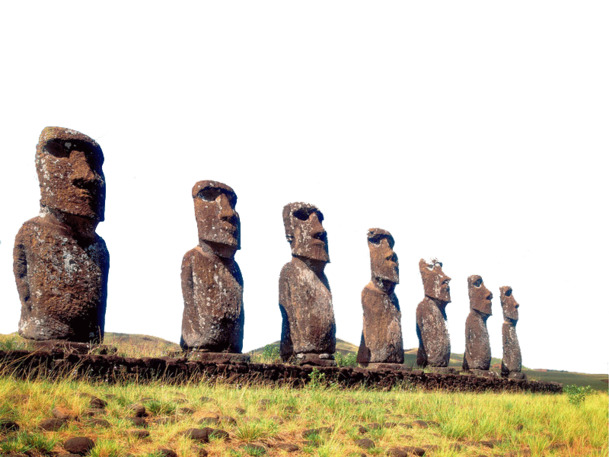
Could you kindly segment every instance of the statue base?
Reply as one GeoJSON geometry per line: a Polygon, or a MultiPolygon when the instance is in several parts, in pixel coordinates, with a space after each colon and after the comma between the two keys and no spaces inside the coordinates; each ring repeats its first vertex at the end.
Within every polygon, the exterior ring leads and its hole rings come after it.
{"type": "Polygon", "coordinates": [[[521,372],[510,372],[508,373],[502,373],[501,376],[505,378],[516,380],[526,380],[527,378],[525,374],[521,372]]]}
{"type": "Polygon", "coordinates": [[[468,371],[475,376],[480,377],[493,378],[497,378],[498,376],[496,372],[488,370],[474,369],[472,369],[468,371]]]}
{"type": "Polygon", "coordinates": [[[80,354],[90,354],[90,353],[102,355],[109,355],[117,353],[117,348],[112,346],[103,345],[103,344],[79,342],[75,342],[64,340],[46,340],[42,341],[34,340],[27,340],[33,346],[34,350],[51,351],[60,351],[65,353],[80,354]]]}
{"type": "Polygon", "coordinates": [[[305,353],[299,353],[292,358],[292,362],[298,365],[304,365],[326,367],[336,367],[336,363],[334,359],[333,355],[329,354],[305,353]]]}
{"type": "Polygon", "coordinates": [[[430,373],[445,374],[456,374],[457,370],[453,367],[432,367],[428,366],[427,368],[426,366],[426,371],[430,373]]]}
{"type": "Polygon", "coordinates": [[[207,363],[224,364],[244,364],[250,362],[250,355],[239,353],[210,352],[190,349],[192,350],[184,351],[184,354],[189,361],[195,361],[207,363]]]}
{"type": "Polygon", "coordinates": [[[389,370],[408,371],[412,371],[412,368],[407,366],[403,364],[396,363],[374,362],[367,363],[360,363],[360,366],[372,370],[389,370]]]}

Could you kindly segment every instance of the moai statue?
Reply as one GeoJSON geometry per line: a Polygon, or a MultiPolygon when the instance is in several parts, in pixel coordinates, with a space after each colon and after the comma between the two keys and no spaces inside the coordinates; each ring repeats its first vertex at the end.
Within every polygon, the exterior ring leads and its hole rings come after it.
{"type": "Polygon", "coordinates": [[[367,236],[370,253],[372,279],[362,291],[363,323],[363,328],[360,346],[357,356],[357,362],[364,366],[372,368],[400,368],[404,361],[404,356],[401,325],[401,314],[397,297],[394,292],[395,287],[399,282],[399,271],[397,255],[393,252],[394,240],[390,232],[376,227],[368,230],[367,236]]]}
{"type": "Polygon", "coordinates": [[[470,303],[470,312],[466,320],[465,337],[465,350],[463,362],[463,370],[488,371],[490,367],[491,359],[491,353],[489,337],[486,322],[488,318],[492,315],[491,302],[493,295],[485,286],[482,279],[479,275],[473,275],[468,278],[468,291],[470,303]]]}
{"type": "Polygon", "coordinates": [[[48,342],[55,340],[78,343],[97,343],[103,341],[107,295],[107,283],[109,268],[109,254],[104,241],[95,231],[99,222],[104,220],[106,187],[102,166],[104,158],[99,144],[88,136],[73,130],[57,127],[46,127],[42,132],[37,145],[35,162],[41,191],[40,214],[24,223],[16,236],[14,250],[14,273],[21,304],[21,314],[18,330],[21,336],[28,339],[48,342]]]}
{"type": "Polygon", "coordinates": [[[503,312],[504,321],[502,326],[503,346],[503,357],[501,371],[502,376],[514,379],[525,379],[525,375],[521,372],[522,364],[521,352],[516,332],[516,326],[519,317],[518,312],[519,305],[513,296],[511,287],[504,286],[500,288],[500,300],[503,312]]]}
{"type": "Polygon", "coordinates": [[[181,280],[184,305],[180,346],[186,351],[194,351],[197,358],[208,361],[243,362],[245,356],[232,356],[228,354],[240,354],[242,350],[244,321],[243,298],[243,279],[238,265],[233,258],[240,245],[240,220],[235,208],[237,197],[232,188],[220,182],[206,180],[195,183],[192,194],[198,231],[199,244],[184,255],[181,270],[181,280]]]}
{"type": "Polygon", "coordinates": [[[439,370],[445,368],[447,372],[451,351],[450,340],[446,323],[446,305],[451,302],[449,283],[451,279],[442,270],[442,263],[435,259],[428,262],[421,258],[419,267],[424,287],[425,298],[418,306],[416,312],[416,329],[419,342],[419,347],[417,355],[417,365],[424,367],[429,366],[439,370]]]}
{"type": "Polygon", "coordinates": [[[326,232],[322,225],[323,215],[319,209],[313,205],[305,203],[290,203],[283,208],[283,219],[287,239],[291,246],[292,260],[282,268],[279,280],[279,305],[282,316],[282,331],[280,353],[284,361],[294,358],[297,363],[324,366],[330,366],[335,364],[333,356],[336,344],[335,332],[336,328],[333,311],[331,291],[324,270],[329,258],[326,232]]]}

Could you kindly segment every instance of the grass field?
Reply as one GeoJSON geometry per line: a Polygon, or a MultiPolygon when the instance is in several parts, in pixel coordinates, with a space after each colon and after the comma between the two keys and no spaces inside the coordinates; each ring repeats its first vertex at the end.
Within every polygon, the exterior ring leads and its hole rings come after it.
{"type": "Polygon", "coordinates": [[[94,440],[92,457],[155,456],[160,449],[174,450],[179,457],[206,455],[203,450],[214,456],[299,455],[322,456],[400,455],[399,450],[408,446],[427,451],[426,456],[514,456],[519,455],[546,456],[607,456],[608,397],[606,393],[592,393],[579,405],[570,404],[566,395],[504,394],[450,394],[439,392],[424,392],[402,388],[387,392],[337,389],[313,385],[304,389],[274,388],[259,386],[232,386],[207,383],[178,387],[159,384],[114,386],[68,381],[50,382],[42,380],[29,382],[0,377],[0,454],[37,456],[66,453],[62,444],[69,438],[80,435],[94,440]],[[187,429],[207,427],[227,431],[228,439],[212,437],[207,444],[185,436],[187,429]],[[54,417],[53,409],[70,418],[53,426],[58,430],[42,430],[43,421],[54,417]],[[133,405],[144,406],[148,415],[135,424],[133,405]],[[104,408],[91,408],[93,396],[108,403],[104,408]],[[2,430],[7,421],[14,421],[21,428],[17,431],[2,430]],[[296,451],[287,453],[290,444],[296,451]],[[360,446],[373,446],[364,450],[360,446]]]}
{"type": "MultiPolygon", "coordinates": [[[[316,373],[312,382],[304,389],[279,388],[251,385],[224,385],[211,382],[186,385],[180,387],[157,384],[108,385],[73,381],[22,381],[0,376],[0,455],[26,456],[67,455],[64,446],[67,439],[77,436],[90,437],[95,444],[89,455],[96,457],[157,456],[174,455],[160,449],[172,450],[179,456],[317,456],[405,455],[452,456],[607,456],[609,398],[606,391],[590,393],[580,404],[571,404],[569,395],[422,392],[405,385],[388,392],[359,389],[348,390],[326,385],[316,373]],[[211,435],[200,431],[189,437],[188,429],[222,429],[228,436],[211,435]],[[135,420],[134,405],[144,406],[146,416],[135,420]],[[93,396],[107,403],[103,408],[92,408],[93,396]],[[20,430],[11,430],[13,422],[20,430]]],[[[157,338],[140,335],[108,334],[105,343],[117,347],[120,356],[162,356],[178,350],[177,345],[157,338]]],[[[0,336],[0,349],[28,349],[30,344],[15,335],[0,336]]],[[[270,346],[254,355],[254,359],[277,356],[277,352],[270,346]]],[[[344,358],[352,353],[352,345],[342,341],[337,345],[344,358]]]]}

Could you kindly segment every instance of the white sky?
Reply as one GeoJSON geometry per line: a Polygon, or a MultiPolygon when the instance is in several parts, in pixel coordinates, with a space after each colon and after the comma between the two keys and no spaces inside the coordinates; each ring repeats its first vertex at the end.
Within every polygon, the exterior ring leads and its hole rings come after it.
{"type": "Polygon", "coordinates": [[[181,256],[198,242],[190,189],[197,180],[215,179],[235,188],[242,225],[242,248],[236,258],[244,275],[245,351],[279,339],[278,274],[291,255],[281,219],[282,205],[296,200],[316,204],[324,214],[332,263],[325,268],[333,293],[338,337],[358,344],[362,326],[361,291],[370,278],[366,229],[379,226],[392,232],[400,262],[401,283],[396,290],[401,306],[405,348],[416,347],[415,310],[424,293],[417,263],[421,257],[438,256],[451,280],[453,302],[447,308],[453,352],[464,352],[464,322],[469,310],[466,277],[479,273],[494,296],[494,315],[488,320],[493,356],[502,357],[499,287],[510,284],[521,307],[518,331],[525,366],[607,373],[608,277],[607,168],[609,106],[608,9],[607,2],[394,2],[328,1],[280,2],[4,2],[0,8],[0,155],[0,333],[16,332],[20,306],[12,272],[13,238],[24,221],[37,215],[39,193],[33,158],[39,133],[47,125],[70,127],[97,139],[104,151],[107,186],[106,220],[97,227],[111,254],[106,331],[149,334],[179,342],[183,303],[180,286],[181,256]]]}

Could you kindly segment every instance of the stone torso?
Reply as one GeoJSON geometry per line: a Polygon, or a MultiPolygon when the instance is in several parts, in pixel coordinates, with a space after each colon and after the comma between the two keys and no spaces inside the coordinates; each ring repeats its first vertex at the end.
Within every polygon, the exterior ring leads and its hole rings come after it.
{"type": "Polygon", "coordinates": [[[421,366],[442,367],[447,367],[449,363],[451,347],[450,346],[450,340],[444,316],[438,305],[430,298],[426,296],[422,302],[418,305],[416,313],[416,329],[419,340],[419,348],[417,356],[417,364],[421,366]]]}
{"type": "Polygon", "coordinates": [[[505,374],[521,372],[522,363],[521,352],[516,332],[515,323],[511,322],[504,322],[502,327],[503,345],[502,373],[505,374]]]}
{"type": "Polygon", "coordinates": [[[181,345],[186,349],[196,349],[214,352],[223,352],[240,353],[242,349],[244,317],[243,302],[243,280],[237,263],[232,259],[223,258],[203,251],[199,246],[186,253],[183,259],[181,276],[184,304],[181,345]]]}
{"type": "Polygon", "coordinates": [[[478,312],[472,310],[466,319],[465,342],[466,343],[463,364],[463,368],[467,370],[475,369],[476,370],[489,370],[491,361],[491,352],[488,332],[486,323],[488,316],[483,315],[478,312]]]}
{"type": "Polygon", "coordinates": [[[99,341],[103,339],[107,292],[107,284],[109,265],[109,254],[103,239],[96,235],[92,241],[77,240],[71,228],[63,224],[50,221],[48,217],[40,216],[25,222],[16,236],[14,252],[14,271],[22,306],[21,318],[19,324],[19,334],[28,339],[41,340],[59,339],[80,342],[99,341]]]}
{"type": "Polygon", "coordinates": [[[362,338],[357,357],[358,363],[403,363],[404,357],[401,324],[401,314],[396,293],[388,294],[369,283],[362,291],[363,321],[362,338]]]}
{"type": "Polygon", "coordinates": [[[331,292],[326,278],[323,273],[319,276],[300,259],[293,257],[292,261],[286,264],[281,271],[279,283],[279,303],[283,321],[282,328],[281,353],[284,358],[294,354],[305,353],[311,353],[320,354],[324,353],[333,354],[336,346],[334,317],[331,292]]]}

